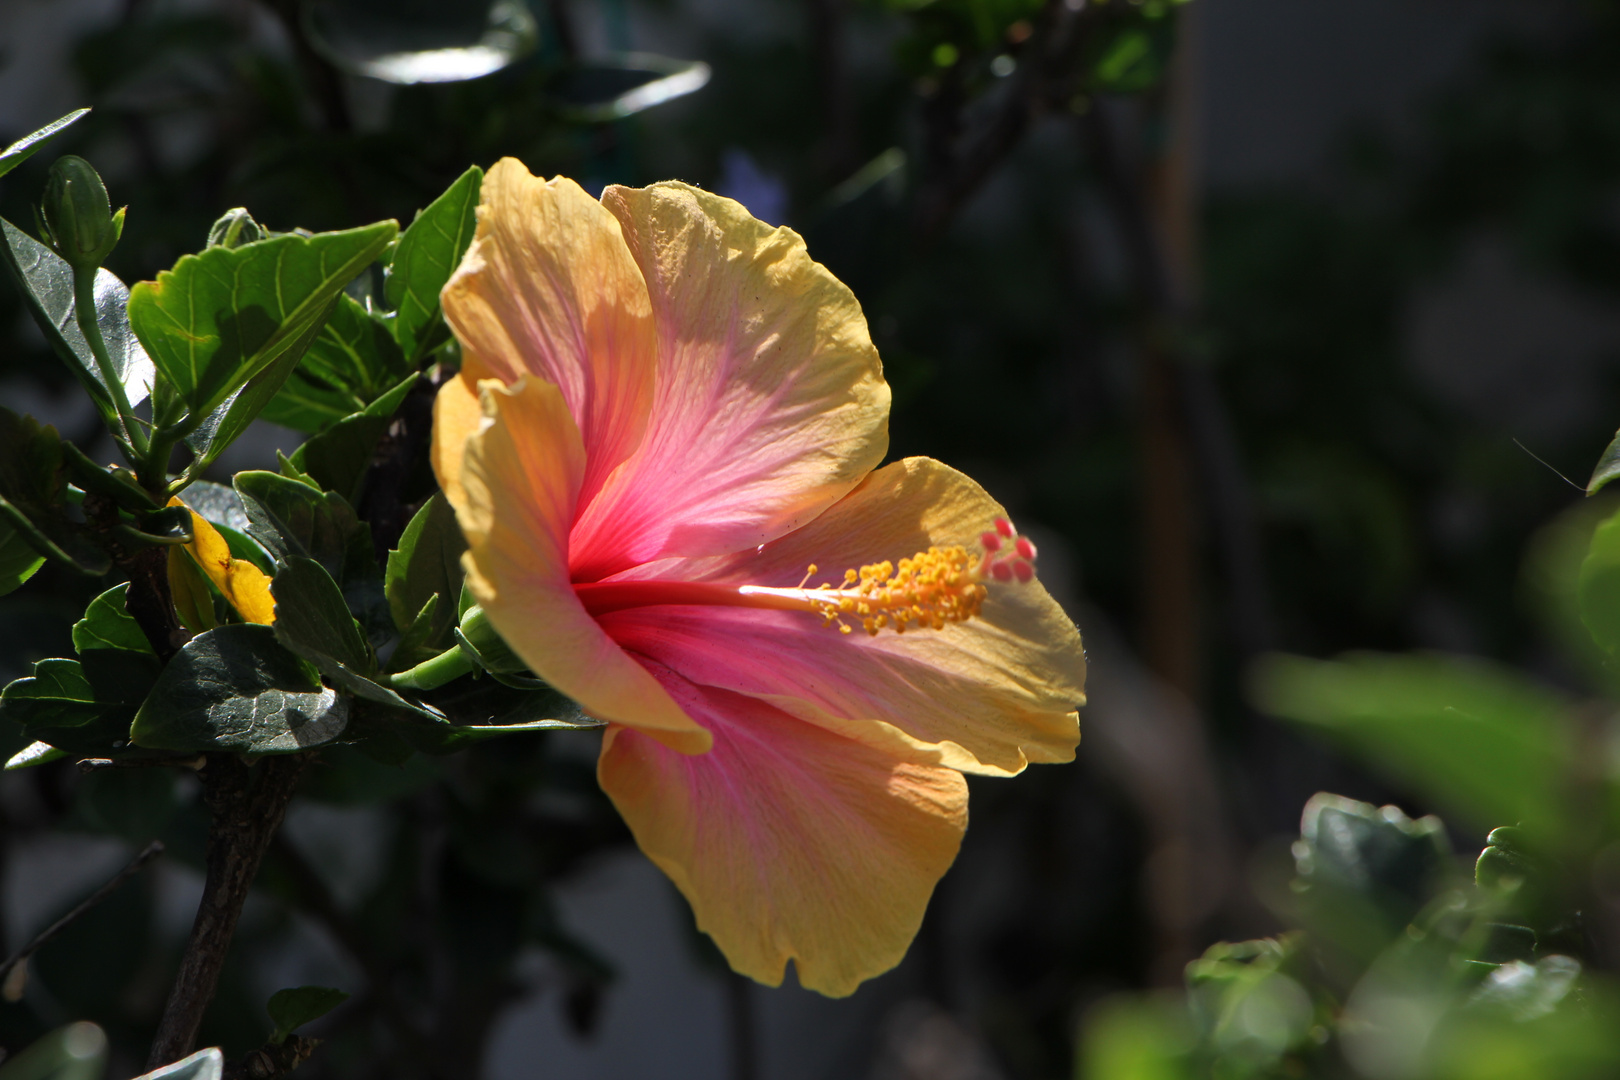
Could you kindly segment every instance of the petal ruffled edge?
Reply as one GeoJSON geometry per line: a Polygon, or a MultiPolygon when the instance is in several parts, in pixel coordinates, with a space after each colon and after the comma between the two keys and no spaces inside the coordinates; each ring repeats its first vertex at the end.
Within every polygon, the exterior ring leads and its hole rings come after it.
{"type": "Polygon", "coordinates": [[[481,424],[465,441],[457,489],[445,488],[470,547],[463,557],[469,587],[501,636],[543,680],[578,702],[590,716],[639,728],[683,753],[703,753],[711,742],[708,732],[686,715],[645,668],[614,643],[577,600],[568,574],[568,536],[577,504],[585,454],[577,427],[557,386],[543,380],[527,376],[508,388],[491,379],[479,384],[481,424]]]}
{"type": "Polygon", "coordinates": [[[575,568],[584,579],[596,579],[660,557],[715,555],[757,547],[807,522],[852,488],[886,454],[889,389],[857,299],[826,268],[812,260],[797,233],[760,222],[734,201],[672,181],[641,189],[608,187],[602,202],[616,217],[651,297],[658,346],[655,395],[641,444],[583,512],[576,536],[575,568]]]}
{"type": "Polygon", "coordinates": [[[587,454],[581,497],[586,504],[609,475],[638,445],[653,397],[656,365],[652,314],[646,285],[626,246],[618,220],[573,181],[563,177],[541,180],[514,158],[503,158],[490,169],[482,183],[476,235],[460,266],[440,293],[444,316],[462,345],[464,358],[482,375],[510,384],[526,374],[557,384],[580,431],[587,454]]]}
{"type": "Polygon", "coordinates": [[[955,770],[909,763],[783,713],[756,699],[693,685],[664,671],[659,678],[683,707],[714,732],[714,748],[703,756],[683,757],[630,729],[609,728],[598,763],[599,781],[626,820],[643,852],[670,877],[691,904],[699,929],[711,936],[735,970],[769,986],[780,985],[788,960],[794,961],[801,986],[838,998],[901,962],[919,927],[933,889],[954,860],[967,824],[967,787],[955,770]]]}

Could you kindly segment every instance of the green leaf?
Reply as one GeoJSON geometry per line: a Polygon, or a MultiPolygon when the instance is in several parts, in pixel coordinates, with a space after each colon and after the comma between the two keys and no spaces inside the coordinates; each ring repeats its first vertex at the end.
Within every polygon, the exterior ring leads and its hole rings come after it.
{"type": "Polygon", "coordinates": [[[278,1045],[285,1041],[297,1028],[314,1021],[330,1012],[349,998],[349,994],[341,990],[312,986],[279,990],[272,995],[267,1005],[267,1010],[275,1028],[270,1041],[278,1045]]]}
{"type": "Polygon", "coordinates": [[[479,201],[483,171],[475,166],[463,174],[441,195],[421,211],[401,236],[389,267],[385,284],[385,298],[395,310],[393,329],[400,348],[415,367],[431,348],[442,320],[438,296],[468,249],[476,229],[476,209],[479,201]]]}
{"type": "Polygon", "coordinates": [[[68,114],[6,146],[0,153],[0,177],[4,175],[25,161],[58,134],[90,112],[90,108],[81,108],[68,114]]]}
{"type": "Polygon", "coordinates": [[[234,489],[228,486],[207,481],[196,481],[186,488],[184,498],[186,505],[199,515],[217,527],[222,526],[240,532],[248,528],[249,522],[241,499],[234,489]]]}
{"type": "Polygon", "coordinates": [[[137,622],[126,610],[126,596],[129,585],[124,583],[104,592],[90,603],[84,615],[72,628],[72,638],[75,649],[81,653],[91,649],[120,649],[151,654],[153,650],[137,622]]]}
{"type": "Polygon", "coordinates": [[[413,373],[357,414],[346,417],[323,432],[309,439],[295,451],[290,460],[294,467],[306,473],[324,489],[342,494],[352,504],[359,502],[360,488],[376,448],[392,422],[393,416],[421,376],[413,373]]]}
{"type": "MultiPolygon", "coordinates": [[[[49,344],[89,393],[104,419],[116,431],[116,411],[93,355],[76,321],[73,271],[64,260],[11,223],[0,219],[0,259],[22,296],[28,310],[49,344]]],[[[105,269],[98,270],[94,284],[97,320],[111,361],[132,407],[146,400],[155,378],[154,366],[132,329],[127,309],[131,295],[121,280],[105,269]]]]}
{"type": "Polygon", "coordinates": [[[188,469],[193,476],[209,465],[240,436],[273,398],[296,367],[307,345],[318,329],[318,322],[291,344],[281,355],[214,411],[185,441],[198,459],[188,469]]]}
{"type": "Polygon", "coordinates": [[[66,752],[43,741],[34,741],[13,755],[5,762],[4,771],[11,771],[45,764],[66,757],[66,752]]]}
{"type": "Polygon", "coordinates": [[[0,717],[21,723],[29,736],[75,754],[114,756],[125,748],[134,715],[158,677],[159,667],[155,656],[121,649],[90,649],[78,661],[56,658],[35,663],[32,675],[12,682],[0,694],[0,717]]]}
{"type": "MultiPolygon", "coordinates": [[[[171,270],[160,273],[156,281],[139,283],[130,295],[129,317],[143,344],[193,418],[211,416],[249,382],[299,346],[308,347],[344,287],[378,257],[397,233],[397,224],[387,221],[354,229],[305,237],[288,234],[234,248],[216,247],[180,259],[171,270]]],[[[159,415],[155,421],[166,426],[177,418],[159,415]]],[[[264,395],[266,403],[280,384],[264,395]]]]}
{"type": "Polygon", "coordinates": [[[1566,820],[1561,795],[1573,754],[1565,697],[1504,667],[1481,661],[1432,654],[1392,655],[1361,653],[1328,662],[1274,654],[1257,664],[1252,686],[1253,699],[1262,711],[1298,721],[1332,734],[1354,752],[1418,794],[1475,824],[1517,820],[1557,834],[1566,820]]]}
{"type": "Polygon", "coordinates": [[[216,590],[189,553],[182,551],[169,551],[167,574],[173,606],[183,626],[194,634],[213,629],[220,623],[214,599],[216,590]]]}
{"type": "Polygon", "coordinates": [[[0,1080],[100,1080],[106,1062],[108,1041],[101,1028],[92,1023],[80,1021],[52,1031],[6,1061],[0,1069],[0,1080]]]}
{"type": "Polygon", "coordinates": [[[277,618],[274,627],[277,638],[287,648],[312,663],[332,682],[367,700],[400,709],[437,722],[443,719],[437,712],[409,700],[369,676],[375,667],[369,648],[336,583],[319,563],[307,558],[292,557],[272,581],[272,592],[276,599],[277,618]]]}
{"type": "Polygon", "coordinates": [[[1585,492],[1590,496],[1594,494],[1617,476],[1620,476],[1620,431],[1605,449],[1590,478],[1585,492]]]}
{"type": "Polygon", "coordinates": [[[549,687],[541,690],[517,689],[488,679],[476,680],[463,679],[427,694],[425,700],[444,714],[450,723],[432,726],[412,726],[407,734],[420,749],[430,753],[446,753],[485,739],[526,732],[601,728],[606,722],[585,715],[577,703],[549,687]]]}
{"type": "Polygon", "coordinates": [[[400,671],[435,655],[450,645],[450,629],[457,623],[454,600],[458,597],[463,575],[460,559],[467,546],[452,509],[442,494],[436,492],[411,519],[400,539],[399,546],[389,554],[385,575],[385,590],[392,617],[401,634],[409,638],[413,647],[408,649],[403,641],[390,661],[390,667],[400,671]]]}
{"type": "Polygon", "coordinates": [[[319,491],[311,485],[269,472],[243,472],[234,479],[249,519],[248,534],[262,545],[278,564],[299,556],[317,560],[337,582],[350,609],[360,621],[374,645],[388,640],[393,632],[368,524],[361,523],[349,503],[336,493],[319,491]]]}
{"type": "Polygon", "coordinates": [[[361,410],[411,371],[385,320],[346,294],[341,297],[295,371],[262,413],[266,420],[306,432],[315,432],[361,410]]]}
{"type": "Polygon", "coordinates": [[[62,441],[61,446],[64,461],[72,481],[86,492],[104,496],[132,513],[149,513],[162,509],[162,504],[140,485],[134,473],[118,466],[106,467],[99,465],[70,441],[62,441]]]}
{"type": "Polygon", "coordinates": [[[1321,791],[1308,800],[1302,816],[1301,836],[1294,846],[1296,874],[1292,892],[1297,899],[1301,924],[1324,937],[1321,946],[1365,966],[1407,927],[1440,888],[1450,867],[1450,850],[1443,824],[1433,816],[1412,820],[1394,806],[1378,807],[1321,791]]]}
{"type": "Polygon", "coordinates": [[[219,1047],[213,1047],[198,1051],[178,1061],[138,1077],[133,1080],[222,1080],[224,1073],[224,1057],[219,1047]]]}
{"type": "Polygon", "coordinates": [[[1582,563],[1577,583],[1577,599],[1582,620],[1596,643],[1611,655],[1620,649],[1620,510],[1595,528],[1586,557],[1582,563]]]}
{"type": "Polygon", "coordinates": [[[181,751],[225,750],[257,754],[292,753],[329,742],[342,735],[348,716],[348,701],[322,685],[313,670],[278,644],[272,627],[250,624],[222,626],[192,638],[168,664],[134,719],[130,737],[142,747],[181,751]]]}
{"type": "Polygon", "coordinates": [[[312,559],[296,556],[289,559],[274,577],[271,587],[276,606],[275,635],[284,646],[325,670],[324,663],[334,661],[357,673],[366,673],[372,668],[372,657],[361,629],[350,613],[341,591],[326,569],[312,559]]]}
{"type": "Polygon", "coordinates": [[[23,535],[4,520],[0,520],[0,597],[16,590],[43,566],[45,560],[26,540],[23,535]]]}
{"type": "Polygon", "coordinates": [[[88,574],[106,573],[111,563],[105,552],[87,538],[82,527],[63,514],[67,486],[62,441],[54,428],[0,407],[0,521],[41,556],[65,562],[88,574]]]}
{"type": "Polygon", "coordinates": [[[349,503],[336,493],[324,492],[300,481],[265,471],[248,471],[237,474],[234,483],[248,519],[247,532],[280,564],[296,556],[316,559],[341,583],[351,574],[362,572],[366,561],[374,562],[370,550],[369,527],[358,519],[349,503]]]}

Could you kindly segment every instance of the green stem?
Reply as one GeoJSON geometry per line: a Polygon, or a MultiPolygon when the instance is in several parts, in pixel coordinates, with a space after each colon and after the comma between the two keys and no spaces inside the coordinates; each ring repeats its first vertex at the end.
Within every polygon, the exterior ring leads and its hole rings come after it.
{"type": "Polygon", "coordinates": [[[405,671],[392,675],[389,680],[392,687],[416,690],[430,690],[446,684],[477,669],[470,655],[458,645],[405,671]]]}
{"type": "Polygon", "coordinates": [[[96,366],[117,410],[123,443],[134,452],[130,463],[138,466],[147,453],[147,438],[134,417],[118,371],[112,362],[99,327],[95,301],[95,279],[99,269],[95,267],[74,267],[75,312],[78,325],[95,361],[96,366]]]}

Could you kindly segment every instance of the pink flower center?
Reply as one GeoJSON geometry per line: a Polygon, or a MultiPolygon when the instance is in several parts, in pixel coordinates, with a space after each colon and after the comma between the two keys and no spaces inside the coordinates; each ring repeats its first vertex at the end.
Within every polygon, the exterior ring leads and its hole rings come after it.
{"type": "Polygon", "coordinates": [[[943,629],[948,623],[965,622],[979,613],[990,583],[1032,582],[1036,549],[1004,519],[996,519],[996,531],[981,536],[982,552],[975,554],[960,546],[932,547],[896,564],[886,561],[845,571],[841,585],[805,585],[819,570],[812,563],[800,585],[792,588],[663,580],[581,583],[574,586],[577,597],[593,617],[616,611],[655,605],[716,605],[802,611],[817,615],[846,635],[858,624],[872,637],[887,627],[903,634],[907,629],[943,629]]]}

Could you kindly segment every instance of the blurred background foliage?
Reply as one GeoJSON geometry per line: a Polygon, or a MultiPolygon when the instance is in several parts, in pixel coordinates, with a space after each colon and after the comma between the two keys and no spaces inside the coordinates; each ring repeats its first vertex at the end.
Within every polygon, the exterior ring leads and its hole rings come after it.
{"type": "MultiPolygon", "coordinates": [[[[75,99],[95,110],[51,148],[90,158],[130,216],[109,268],[133,283],[199,248],[219,213],[243,205],[270,228],[332,229],[416,213],[467,168],[508,154],[591,187],[677,177],[736,196],[764,219],[792,225],[861,299],[895,391],[892,455],[931,454],[980,478],[1042,542],[1045,571],[1088,635],[1095,680],[1080,762],[1003,784],[974,781],[974,826],[905,967],[853,998],[834,1075],[908,1078],[1072,1076],[1103,1077],[1604,1075],[1616,1051],[1594,1032],[1616,1015],[1612,992],[1567,965],[1613,971],[1619,956],[1600,928],[1619,891],[1611,812],[1568,803],[1570,791],[1607,791],[1613,671],[1579,617],[1576,575],[1604,506],[1557,477],[1585,478],[1619,418],[1615,362],[1501,373],[1455,353],[1425,368],[1414,301],[1478,264],[1608,311],[1620,298],[1620,4],[1561,4],[1552,31],[1494,41],[1404,124],[1345,131],[1328,181],[1197,197],[1198,112],[1185,66],[1204,0],[768,0],[719,7],[694,0],[506,0],[486,6],[361,0],[127,0],[79,33],[71,51],[75,99]],[[1491,829],[1523,823],[1539,866],[1554,914],[1508,910],[1525,901],[1465,872],[1491,829]],[[1404,1042],[1338,1038],[1346,1001],[1385,1010],[1406,999],[1427,1026],[1404,1042]],[[1439,656],[1362,655],[1333,666],[1257,658],[1276,650],[1325,658],[1350,648],[1470,653],[1532,674],[1439,656]],[[1516,1048],[1557,1045],[1569,1061],[1514,1065],[1516,1048]],[[1347,799],[1309,798],[1322,788],[1404,806],[1409,816],[1347,799]],[[1554,378],[1568,378],[1563,407],[1531,411],[1554,378]],[[1109,997],[1120,991],[1179,987],[1192,998],[1109,997]],[[1511,1064],[1481,1072],[1481,1045],[1511,1064]]],[[[505,1008],[543,998],[572,1038],[591,1039],[624,973],[559,915],[556,889],[630,839],[594,783],[589,737],[517,738],[394,769],[341,749],[306,783],[292,827],[272,852],[204,1037],[237,1055],[269,1034],[261,989],[288,952],[324,950],[354,998],[311,1031],[328,1041],[300,1076],[473,1077],[488,1065],[486,1051],[505,1008]]],[[[0,1003],[0,1045],[14,1047],[83,1016],[107,1027],[114,1067],[133,1072],[155,1021],[194,886],[183,873],[137,880],[42,950],[0,1003]]],[[[204,824],[194,783],[153,769],[80,773],[61,762],[0,783],[0,858],[66,835],[166,841],[171,865],[199,865],[204,824]]],[[[0,675],[67,650],[70,624],[104,585],[51,566],[0,605],[0,675]]],[[[86,445],[99,430],[9,292],[0,293],[0,383],[86,445]]],[[[789,1041],[761,1047],[760,1002],[694,936],[684,954],[722,983],[731,1076],[808,1076],[789,1041]]],[[[51,153],[0,182],[0,216],[29,223],[51,153]]],[[[221,471],[261,464],[297,437],[265,427],[221,471]]]]}

